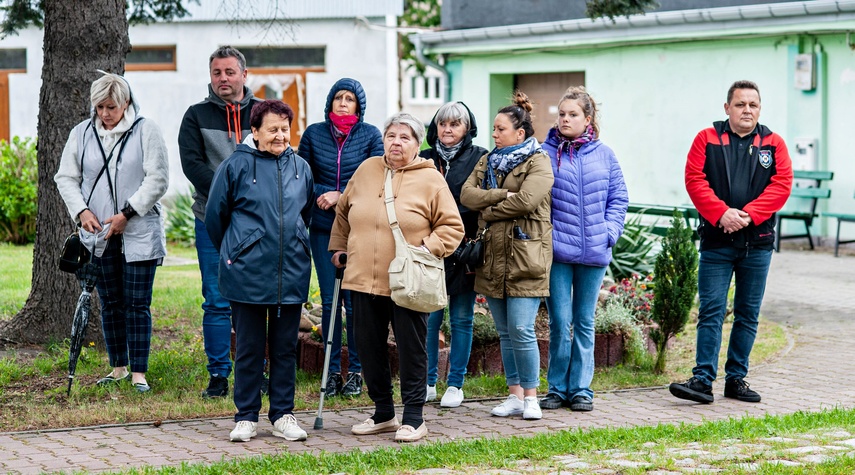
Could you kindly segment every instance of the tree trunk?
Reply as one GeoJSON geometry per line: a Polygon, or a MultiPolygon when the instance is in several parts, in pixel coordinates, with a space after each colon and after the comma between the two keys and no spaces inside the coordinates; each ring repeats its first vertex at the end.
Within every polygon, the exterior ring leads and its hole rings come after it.
{"type": "MultiPolygon", "coordinates": [[[[73,275],[60,272],[56,266],[63,241],[75,228],[53,180],[65,144],[72,127],[90,116],[90,84],[100,76],[96,69],[123,74],[126,53],[130,50],[125,0],[44,0],[44,62],[40,95],[38,122],[38,211],[33,263],[31,292],[22,310],[11,320],[1,323],[0,339],[20,343],[43,343],[68,337],[80,287],[73,275]]],[[[100,317],[94,314],[88,330],[89,340],[101,341],[100,317]]]]}

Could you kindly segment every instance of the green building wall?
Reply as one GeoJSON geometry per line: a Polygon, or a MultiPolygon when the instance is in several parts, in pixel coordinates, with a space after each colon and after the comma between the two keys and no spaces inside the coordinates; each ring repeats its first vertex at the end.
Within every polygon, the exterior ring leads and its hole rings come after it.
{"type": "MultiPolygon", "coordinates": [[[[762,98],[761,123],[783,136],[793,154],[795,137],[813,137],[819,140],[819,168],[833,170],[832,198],[820,206],[820,210],[855,212],[855,51],[842,34],[771,36],[759,38],[689,40],[677,43],[609,46],[536,52],[489,54],[455,54],[448,57],[453,99],[465,101],[482,125],[476,143],[491,149],[490,126],[497,109],[509,102],[516,74],[583,71],[589,91],[600,106],[601,139],[615,150],[627,180],[631,201],[641,203],[682,204],[690,202],[683,186],[683,168],[687,152],[695,135],[714,121],[725,119],[724,104],[728,87],[736,80],[747,79],[759,84],[762,98]],[[816,52],[817,89],[809,93],[794,88],[795,54],[816,52]]],[[[820,219],[812,231],[827,236],[835,231],[820,219]]],[[[545,137],[546,130],[535,132],[539,140],[545,137]]]]}

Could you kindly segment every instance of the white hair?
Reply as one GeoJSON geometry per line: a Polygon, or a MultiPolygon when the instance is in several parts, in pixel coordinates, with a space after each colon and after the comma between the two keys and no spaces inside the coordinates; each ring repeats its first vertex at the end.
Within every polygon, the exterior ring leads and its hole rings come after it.
{"type": "Polygon", "coordinates": [[[390,127],[394,125],[405,125],[410,128],[418,142],[418,143],[422,143],[425,137],[426,133],[424,124],[421,120],[410,114],[402,112],[400,112],[393,115],[387,119],[384,125],[383,133],[384,137],[390,127]]]}

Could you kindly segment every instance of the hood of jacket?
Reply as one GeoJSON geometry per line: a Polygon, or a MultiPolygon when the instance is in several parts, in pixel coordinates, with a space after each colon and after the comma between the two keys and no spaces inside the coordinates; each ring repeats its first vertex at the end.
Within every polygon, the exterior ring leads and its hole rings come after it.
{"type": "MultiPolygon", "coordinates": [[[[220,108],[224,110],[226,109],[226,102],[216,94],[211,84],[209,82],[208,87],[209,96],[204,101],[216,104],[220,108]]],[[[255,97],[252,92],[245,84],[243,87],[244,95],[241,101],[237,103],[242,108],[249,106],[255,97]]]]}
{"type": "MultiPolygon", "coordinates": [[[[133,111],[133,117],[129,120],[133,121],[135,117],[139,116],[139,111],[140,107],[134,95],[133,90],[128,80],[124,76],[118,75],[124,81],[128,88],[129,92],[129,104],[133,111]]],[[[97,115],[94,105],[90,105],[90,118],[95,119],[97,115]]],[[[108,73],[100,69],[96,71],[102,74],[106,74],[108,73]]]]}
{"type": "MultiPolygon", "coordinates": [[[[469,129],[466,136],[464,136],[461,145],[461,149],[467,148],[474,138],[477,137],[477,123],[474,115],[465,103],[458,101],[466,110],[469,115],[469,129]]],[[[438,139],[438,127],[436,123],[436,113],[429,123],[427,135],[427,143],[432,148],[436,148],[438,139]]]]}
{"type": "Polygon", "coordinates": [[[341,78],[331,88],[327,97],[324,113],[325,121],[330,122],[329,115],[332,107],[332,103],[336,93],[341,90],[351,91],[357,97],[358,107],[357,115],[360,123],[363,121],[367,102],[365,92],[360,82],[354,79],[348,78],[341,78]]]}

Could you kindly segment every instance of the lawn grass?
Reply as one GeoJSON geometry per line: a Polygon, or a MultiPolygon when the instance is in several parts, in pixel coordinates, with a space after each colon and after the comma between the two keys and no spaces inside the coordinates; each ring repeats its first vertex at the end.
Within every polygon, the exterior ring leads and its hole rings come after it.
{"type": "Polygon", "coordinates": [[[855,459],[844,454],[822,463],[791,467],[780,465],[778,461],[787,459],[783,450],[794,445],[786,441],[770,442],[773,437],[810,439],[816,446],[831,442],[826,435],[832,431],[855,432],[855,411],[838,408],[815,413],[802,412],[780,416],[748,417],[695,424],[663,424],[630,428],[576,429],[540,434],[529,437],[485,438],[452,442],[436,442],[396,448],[380,448],[367,452],[356,450],[344,453],[292,454],[285,452],[275,455],[239,459],[209,464],[186,464],[176,467],[147,467],[119,472],[125,474],[222,474],[245,473],[293,473],[297,474],[336,473],[360,474],[407,473],[433,468],[453,471],[457,473],[485,473],[490,470],[532,473],[556,473],[567,469],[554,457],[572,455],[589,464],[591,470],[606,462],[618,452],[625,454],[636,453],[654,467],[622,468],[617,472],[574,469],[572,473],[606,473],[639,474],[655,470],[677,470],[676,460],[685,457],[670,450],[691,444],[716,453],[723,446],[760,444],[772,450],[757,451],[746,458],[722,457],[710,463],[715,473],[734,474],[752,473],[767,474],[850,474],[855,472],[855,459]],[[743,464],[753,463],[757,468],[746,468],[743,464]]]}
{"type": "MultiPolygon", "coordinates": [[[[0,430],[5,431],[73,427],[112,423],[228,416],[235,412],[231,399],[202,400],[199,396],[207,383],[206,361],[201,334],[201,281],[197,264],[160,266],[156,275],[152,307],[154,329],[148,379],[153,391],[143,395],[134,392],[128,382],[107,388],[94,387],[94,382],[109,371],[106,354],[87,344],[81,355],[74,386],[70,398],[66,397],[68,341],[53,343],[37,351],[28,349],[12,350],[0,359],[0,430]]],[[[669,382],[689,378],[694,361],[695,328],[691,323],[670,350],[666,373],[658,376],[652,373],[653,359],[648,356],[631,365],[597,369],[592,387],[596,391],[665,385],[669,382]]],[[[0,246],[0,308],[5,309],[0,318],[9,317],[21,307],[29,291],[32,246],[0,246]]],[[[751,360],[755,365],[775,355],[786,346],[786,337],[782,328],[763,319],[751,360]]],[[[466,382],[467,398],[503,397],[507,392],[503,375],[469,375],[466,382]]],[[[298,371],[295,410],[311,410],[317,407],[320,375],[298,371]]],[[[372,405],[366,393],[355,399],[335,398],[325,400],[325,407],[330,410],[372,405]]],[[[195,259],[195,249],[170,246],[168,254],[184,259],[195,259]]],[[[312,299],[319,300],[315,279],[309,293],[312,299]]],[[[544,393],[547,388],[543,371],[539,392],[544,393]]],[[[443,382],[437,388],[439,395],[446,389],[443,382]]],[[[726,339],[722,349],[722,359],[726,351],[726,339]]],[[[262,413],[268,409],[265,397],[262,413]]]]}

